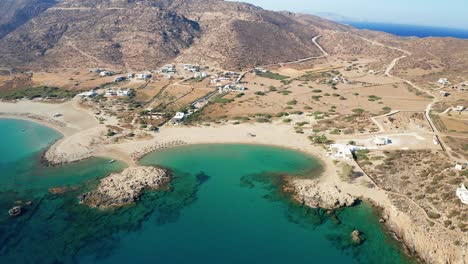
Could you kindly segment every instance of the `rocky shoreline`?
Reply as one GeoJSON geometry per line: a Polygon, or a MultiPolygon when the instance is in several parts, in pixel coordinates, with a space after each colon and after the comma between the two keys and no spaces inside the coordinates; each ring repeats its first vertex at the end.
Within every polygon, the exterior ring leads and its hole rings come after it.
{"type": "Polygon", "coordinates": [[[83,194],[79,197],[80,203],[91,207],[103,209],[113,207],[118,207],[130,204],[136,202],[146,189],[156,189],[162,187],[163,185],[171,180],[170,174],[165,170],[159,168],[139,166],[137,167],[130,167],[119,173],[112,174],[101,181],[97,188],[89,192],[83,194]]]}
{"type": "MultiPolygon", "coordinates": [[[[458,234],[455,232],[448,232],[443,227],[435,225],[432,226],[427,224],[426,219],[422,216],[418,219],[417,215],[409,215],[400,210],[392,204],[386,205],[378,204],[374,201],[367,198],[363,198],[373,206],[381,211],[382,216],[379,222],[399,240],[403,243],[409,254],[415,257],[423,263],[451,263],[463,264],[468,263],[468,246],[462,234],[458,234]],[[446,243],[453,240],[456,235],[460,244],[446,243]]],[[[351,194],[345,192],[335,185],[329,182],[325,182],[318,180],[288,179],[284,187],[285,191],[291,193],[294,200],[312,208],[320,208],[330,210],[353,206],[359,199],[351,194]]]]}
{"type": "Polygon", "coordinates": [[[395,235],[405,246],[411,254],[417,256],[420,261],[424,263],[452,263],[463,264],[468,263],[468,246],[462,233],[447,230],[441,226],[428,224],[426,219],[422,216],[414,215],[410,215],[401,211],[393,205],[383,207],[372,201],[368,201],[374,206],[380,209],[382,213],[382,221],[387,229],[395,235]],[[449,242],[457,240],[459,244],[449,242]]]}

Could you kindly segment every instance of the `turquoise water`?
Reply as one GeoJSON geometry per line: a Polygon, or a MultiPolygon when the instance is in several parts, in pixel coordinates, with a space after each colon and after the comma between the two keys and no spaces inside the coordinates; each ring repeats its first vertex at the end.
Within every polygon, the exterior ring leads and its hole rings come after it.
{"type": "MultiPolygon", "coordinates": [[[[159,165],[171,170],[174,179],[165,190],[146,192],[138,204],[118,209],[103,211],[88,208],[77,203],[78,195],[96,186],[98,179],[123,168],[123,164],[109,164],[106,160],[93,159],[62,167],[45,167],[39,164],[41,154],[47,144],[27,145],[16,154],[19,144],[1,142],[0,157],[17,155],[17,159],[1,165],[8,174],[1,173],[0,181],[0,263],[205,263],[414,263],[403,252],[401,245],[384,232],[378,222],[378,213],[365,204],[337,211],[330,215],[323,210],[307,208],[291,201],[281,190],[285,177],[314,177],[320,174],[321,166],[315,159],[298,152],[279,148],[250,145],[208,145],[186,146],[152,154],[140,162],[144,165],[159,165]],[[10,218],[6,212],[17,200],[33,200],[33,205],[27,208],[25,214],[17,218],[10,218]],[[355,228],[365,233],[366,241],[360,245],[353,245],[350,240],[350,234],[355,228]],[[47,192],[48,187],[71,186],[65,194],[54,195],[47,192]],[[5,150],[6,145],[14,148],[5,150]]],[[[57,133],[41,126],[22,121],[0,120],[0,135],[13,135],[12,139],[21,141],[37,132],[44,141],[51,143],[59,137],[57,133]],[[30,126],[23,139],[16,134],[26,125],[30,126]]]]}

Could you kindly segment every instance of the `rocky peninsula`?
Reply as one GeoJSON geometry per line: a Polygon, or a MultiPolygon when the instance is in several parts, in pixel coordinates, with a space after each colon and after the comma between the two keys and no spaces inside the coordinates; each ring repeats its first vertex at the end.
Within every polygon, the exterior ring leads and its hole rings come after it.
{"type": "Polygon", "coordinates": [[[343,191],[337,186],[332,183],[326,183],[318,181],[312,180],[293,180],[288,182],[288,187],[292,189],[293,197],[296,200],[310,207],[315,208],[322,208],[331,210],[340,208],[345,207],[352,206],[357,202],[357,198],[348,193],[343,191]]]}
{"type": "Polygon", "coordinates": [[[156,189],[160,187],[171,180],[169,173],[165,170],[159,168],[139,166],[137,167],[130,167],[119,173],[113,174],[101,180],[99,186],[94,190],[83,194],[79,197],[80,203],[92,207],[104,209],[106,208],[122,206],[136,202],[144,192],[144,190],[151,189],[156,189]]]}

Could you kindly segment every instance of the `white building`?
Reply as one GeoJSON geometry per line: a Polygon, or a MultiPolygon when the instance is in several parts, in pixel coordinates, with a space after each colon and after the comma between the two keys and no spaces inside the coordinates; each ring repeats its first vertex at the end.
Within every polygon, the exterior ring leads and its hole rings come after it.
{"type": "Polygon", "coordinates": [[[185,113],[181,112],[177,112],[175,116],[172,119],[172,121],[176,123],[180,123],[184,120],[185,116],[185,113]]]}
{"type": "Polygon", "coordinates": [[[465,167],[461,164],[456,164],[455,166],[455,170],[462,171],[464,168],[465,167]]]}
{"type": "Polygon", "coordinates": [[[438,81],[439,84],[444,85],[450,85],[450,81],[446,78],[440,78],[438,81]]]}
{"type": "Polygon", "coordinates": [[[457,197],[460,199],[463,204],[468,204],[468,191],[464,185],[463,183],[460,188],[457,188],[456,193],[457,197]]]}
{"type": "Polygon", "coordinates": [[[89,91],[78,94],[78,96],[83,97],[87,97],[92,98],[90,97],[95,97],[97,94],[95,90],[90,90],[92,91],[89,91]]]}
{"type": "Polygon", "coordinates": [[[161,68],[161,72],[164,73],[175,73],[176,71],[176,69],[174,65],[173,65],[167,64],[169,65],[166,65],[161,68]]]}
{"type": "Polygon", "coordinates": [[[246,89],[246,87],[242,85],[240,85],[228,84],[223,87],[220,85],[217,86],[218,88],[219,93],[228,92],[235,91],[233,92],[238,92],[245,91],[246,89]]]}
{"type": "Polygon", "coordinates": [[[353,155],[351,150],[349,146],[348,145],[338,144],[332,144],[329,146],[328,155],[330,156],[334,159],[340,159],[351,160],[353,159],[353,155]]]}
{"type": "Polygon", "coordinates": [[[189,64],[184,64],[183,66],[185,71],[192,72],[198,72],[200,71],[200,67],[198,66],[193,65],[189,64]]]}
{"type": "Polygon", "coordinates": [[[112,76],[112,72],[108,71],[101,71],[100,74],[101,77],[112,76]]]}
{"type": "Polygon", "coordinates": [[[105,92],[105,96],[109,97],[114,96],[118,95],[117,94],[116,91],[112,90],[113,89],[109,89],[105,92]]]}
{"type": "Polygon", "coordinates": [[[125,97],[131,95],[132,91],[131,89],[119,89],[118,91],[117,89],[116,95],[119,97],[125,97]]]}
{"type": "Polygon", "coordinates": [[[211,81],[212,84],[217,84],[223,81],[230,81],[230,78],[224,77],[217,77],[219,78],[215,78],[212,80],[211,81]]]}
{"type": "Polygon", "coordinates": [[[205,78],[209,75],[205,72],[195,72],[194,77],[195,78],[205,78]]]}
{"type": "Polygon", "coordinates": [[[465,107],[460,105],[458,106],[456,106],[455,111],[457,111],[461,112],[465,110],[465,107]]]}
{"type": "Polygon", "coordinates": [[[135,73],[135,78],[138,80],[145,80],[150,78],[153,76],[149,73],[137,73],[136,75],[135,73]]]}

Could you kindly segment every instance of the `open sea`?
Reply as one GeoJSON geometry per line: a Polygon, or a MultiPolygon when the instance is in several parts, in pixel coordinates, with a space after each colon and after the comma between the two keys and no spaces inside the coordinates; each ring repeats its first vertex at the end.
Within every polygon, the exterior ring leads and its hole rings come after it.
{"type": "Polygon", "coordinates": [[[97,185],[100,178],[126,168],[122,163],[110,163],[104,159],[93,159],[57,167],[46,167],[41,164],[41,155],[48,146],[61,136],[55,131],[32,122],[0,118],[0,263],[341,263],[417,263],[405,254],[402,246],[378,224],[379,212],[365,203],[328,214],[324,210],[308,208],[291,200],[281,187],[285,177],[318,177],[322,169],[318,161],[300,152],[274,147],[251,145],[199,145],[179,147],[151,154],[141,161],[142,165],[157,165],[169,169],[174,179],[164,190],[146,192],[139,203],[118,209],[104,210],[93,209],[78,204],[77,196],[97,185]],[[25,205],[25,211],[20,217],[10,217],[6,211],[19,202],[33,201],[31,205],[25,205]],[[361,230],[366,240],[360,245],[353,244],[349,236],[354,229],[361,230]],[[48,188],[68,186],[67,193],[51,194],[48,188]]]}
{"type": "Polygon", "coordinates": [[[452,37],[457,38],[468,39],[468,29],[458,29],[437,27],[421,26],[412,25],[396,24],[383,23],[365,22],[344,22],[342,23],[347,24],[359,29],[365,29],[372,30],[381,31],[400,36],[432,37],[452,37]]]}

